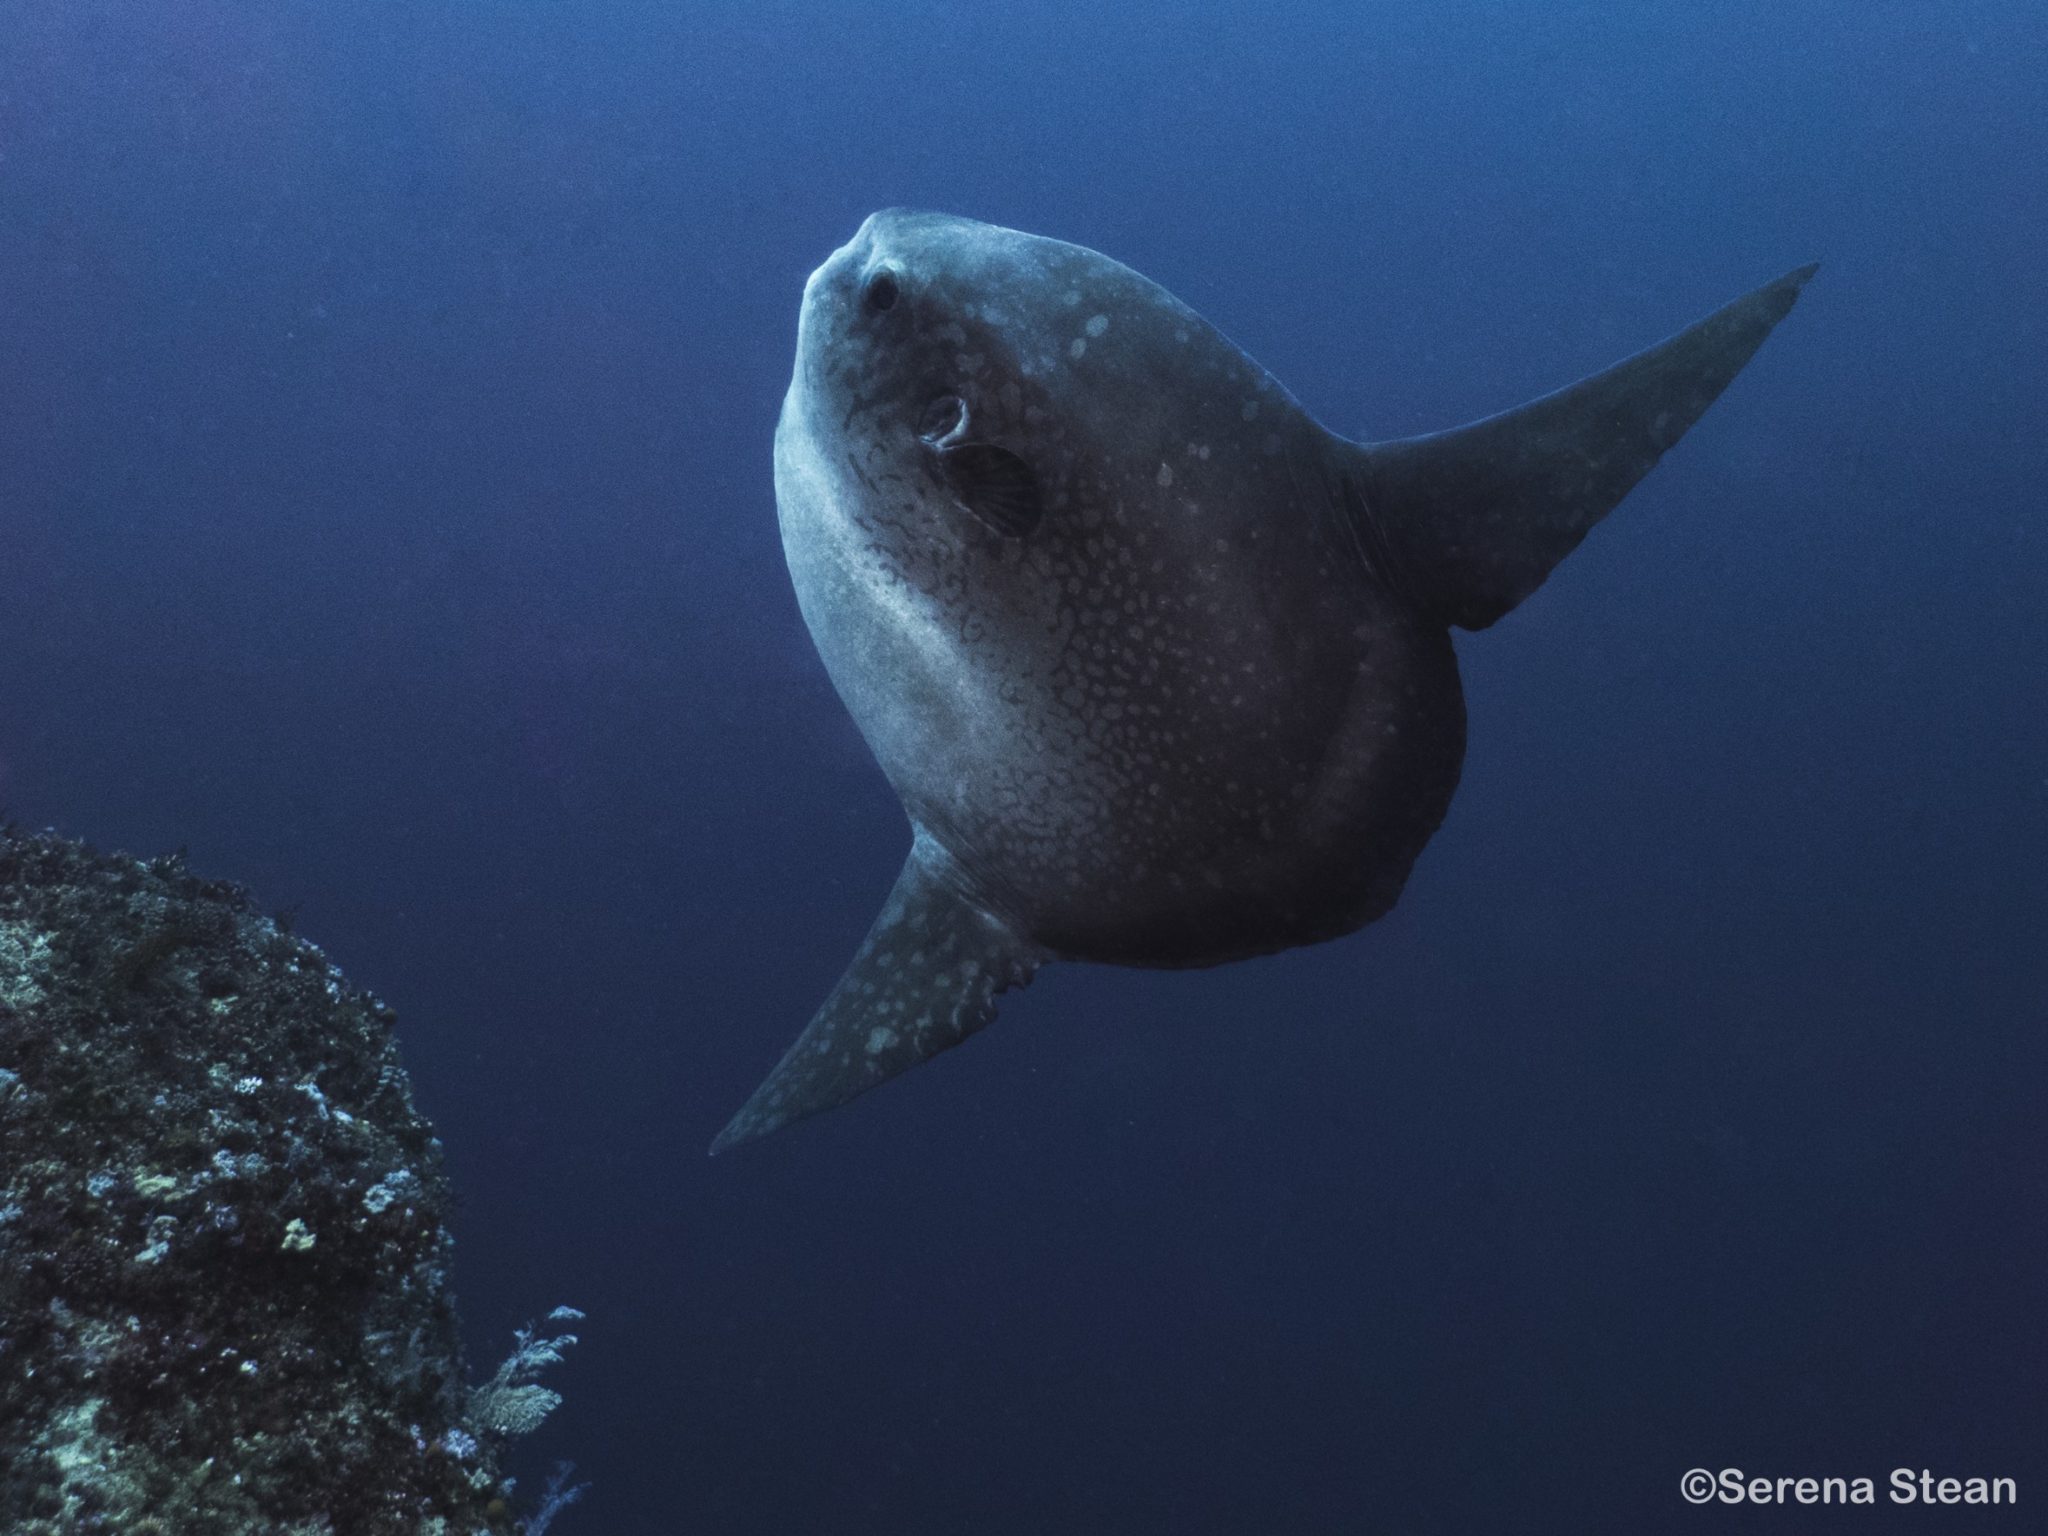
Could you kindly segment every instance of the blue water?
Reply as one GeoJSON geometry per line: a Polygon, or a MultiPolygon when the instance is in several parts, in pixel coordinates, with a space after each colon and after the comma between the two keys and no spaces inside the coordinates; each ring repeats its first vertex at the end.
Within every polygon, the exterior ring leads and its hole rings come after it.
{"type": "Polygon", "coordinates": [[[2029,0],[1110,6],[79,0],[14,8],[0,60],[0,801],[22,819],[243,879],[400,1011],[407,1056],[461,1188],[459,1282],[478,1365],[557,1301],[588,1311],[563,1408],[519,1458],[529,1478],[567,1455],[596,1486],[557,1533],[1303,1533],[1941,1528],[1961,1519],[1885,1505],[1891,1468],[2016,1478],[2023,1502],[2048,1500],[2042,1093],[2048,1062],[2048,435],[2048,14],[2029,0]],[[1049,970],[983,1038],[842,1111],[711,1163],[703,1150],[831,986],[896,872],[907,832],[812,652],[782,570],[768,457],[804,277],[872,208],[936,206],[1094,245],[1161,281],[1220,324],[1336,430],[1385,438],[1450,425],[1566,383],[1804,260],[1825,263],[1799,308],[1690,437],[1521,611],[1461,645],[1473,727],[1465,785],[1394,916],[1345,942],[1207,973],[1049,970]],[[1878,1509],[1687,1509],[1677,1480],[1690,1467],[1877,1478],[1878,1509]]]}

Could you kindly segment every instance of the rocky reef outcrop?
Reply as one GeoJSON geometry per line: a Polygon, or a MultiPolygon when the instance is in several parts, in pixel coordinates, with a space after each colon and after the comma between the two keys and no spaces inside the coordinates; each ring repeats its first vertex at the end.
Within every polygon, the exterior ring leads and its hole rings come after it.
{"type": "Polygon", "coordinates": [[[0,830],[0,1528],[14,1536],[244,1536],[454,1536],[515,1530],[495,1426],[471,1421],[450,1282],[449,1191],[437,1140],[414,1106],[386,1007],[348,983],[317,948],[262,914],[238,887],[194,877],[175,857],[145,862],[99,854],[58,837],[0,830]]]}

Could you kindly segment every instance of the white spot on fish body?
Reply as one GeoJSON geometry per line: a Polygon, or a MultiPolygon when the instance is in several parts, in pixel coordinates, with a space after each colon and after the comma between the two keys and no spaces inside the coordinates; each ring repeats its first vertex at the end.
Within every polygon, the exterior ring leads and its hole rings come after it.
{"type": "Polygon", "coordinates": [[[1173,482],[1173,473],[1170,465],[1162,460],[1159,465],[1156,477],[1156,483],[1162,488],[1170,487],[1173,482]]]}
{"type": "Polygon", "coordinates": [[[892,1046],[897,1041],[897,1035],[894,1029],[884,1025],[878,1025],[870,1030],[866,1044],[867,1053],[871,1055],[878,1054],[892,1046]]]}
{"type": "Polygon", "coordinates": [[[1091,337],[1099,337],[1104,334],[1109,327],[1109,319],[1106,314],[1097,313],[1088,320],[1085,327],[1087,334],[1091,337]]]}
{"type": "Polygon", "coordinates": [[[1069,356],[1076,361],[1083,357],[1087,349],[1087,343],[1085,338],[1075,337],[1069,345],[1069,356]]]}

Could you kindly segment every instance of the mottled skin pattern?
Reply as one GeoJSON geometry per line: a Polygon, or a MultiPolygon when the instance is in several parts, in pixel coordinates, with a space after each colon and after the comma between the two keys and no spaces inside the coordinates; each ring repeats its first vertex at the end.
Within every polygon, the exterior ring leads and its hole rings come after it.
{"type": "Polygon", "coordinates": [[[1341,443],[1321,429],[1272,378],[1173,296],[1120,264],[1084,248],[930,213],[878,213],[810,279],[801,313],[797,366],[776,437],[776,476],[785,548],[804,615],[831,675],[914,822],[945,855],[961,888],[1054,956],[1144,965],[1203,965],[1340,935],[1384,913],[1446,809],[1461,763],[1464,712],[1448,632],[1379,578],[1346,516],[1341,443]],[[1035,470],[1046,515],[1025,537],[1000,533],[957,502],[921,433],[930,404],[953,396],[966,403],[966,437],[1010,449],[1035,470]],[[882,270],[894,286],[887,309],[864,297],[882,270]]]}
{"type": "Polygon", "coordinates": [[[1662,343],[1553,395],[1444,434],[1367,446],[1325,433],[1264,371],[1167,292],[1097,252],[962,219],[901,211],[877,214],[810,279],[801,312],[797,364],[776,436],[776,481],[786,554],[805,618],[832,677],[911,817],[914,846],[894,889],[841,981],[713,1150],[833,1106],[961,1041],[994,1018],[995,998],[1052,958],[1157,966],[1205,965],[1343,935],[1387,911],[1450,801],[1462,761],[1465,716],[1449,628],[1485,628],[1527,596],[1707,408],[1792,305],[1810,267],[1766,285],[1662,343]]]}

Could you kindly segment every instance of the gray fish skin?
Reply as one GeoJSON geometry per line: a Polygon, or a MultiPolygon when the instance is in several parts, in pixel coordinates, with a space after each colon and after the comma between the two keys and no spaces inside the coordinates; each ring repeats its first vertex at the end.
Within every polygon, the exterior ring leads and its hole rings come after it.
{"type": "Polygon", "coordinates": [[[995,997],[1053,958],[1163,967],[1204,966],[1347,934],[1387,912],[1451,801],[1466,725],[1450,627],[1483,628],[1524,598],[1710,404],[1791,305],[1812,267],[1787,275],[1648,352],[1521,409],[1433,437],[1362,446],[1328,433],[1267,373],[1185,305],[1129,268],[1079,246],[944,215],[892,209],[874,216],[809,279],[800,315],[796,366],[775,438],[775,475],[784,549],[804,617],[832,679],[910,817],[913,850],[881,916],[837,989],[713,1151],[837,1104],[970,1035],[994,1017],[995,997]]]}

